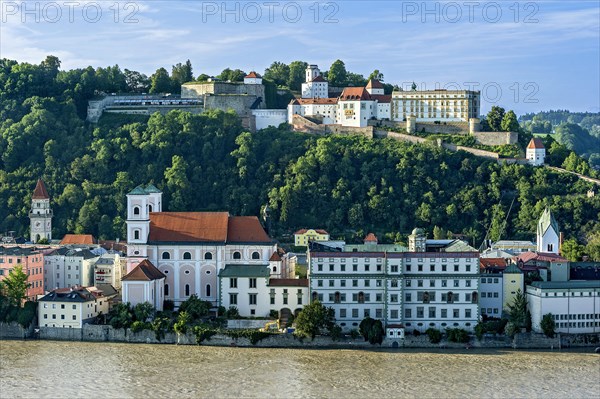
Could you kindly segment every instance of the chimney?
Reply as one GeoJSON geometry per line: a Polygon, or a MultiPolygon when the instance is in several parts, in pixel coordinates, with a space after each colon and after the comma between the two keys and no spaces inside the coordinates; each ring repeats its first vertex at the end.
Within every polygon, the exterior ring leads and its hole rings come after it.
{"type": "Polygon", "coordinates": [[[561,232],[559,234],[559,244],[558,253],[561,254],[562,245],[564,240],[564,234],[565,233],[561,232]]]}

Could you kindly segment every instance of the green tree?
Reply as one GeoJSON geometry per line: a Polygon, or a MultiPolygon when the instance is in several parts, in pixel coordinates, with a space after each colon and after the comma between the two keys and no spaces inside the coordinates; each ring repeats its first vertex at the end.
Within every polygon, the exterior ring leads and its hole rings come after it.
{"type": "Polygon", "coordinates": [[[543,316],[543,317],[541,321],[540,326],[543,332],[547,337],[552,338],[554,337],[555,333],[555,326],[556,326],[552,313],[548,313],[543,316]]]}
{"type": "Polygon", "coordinates": [[[345,86],[347,82],[347,73],[346,68],[344,62],[338,59],[331,66],[327,75],[330,85],[335,86],[345,86]]]}
{"type": "Polygon", "coordinates": [[[578,244],[576,240],[572,238],[565,240],[562,244],[560,249],[561,255],[570,261],[575,262],[581,260],[582,256],[585,254],[586,250],[585,246],[578,244]]]}
{"type": "Polygon", "coordinates": [[[166,69],[161,67],[151,76],[151,82],[150,93],[166,93],[171,91],[172,87],[172,82],[166,69]]]}
{"type": "Polygon", "coordinates": [[[185,83],[190,82],[194,80],[193,75],[192,65],[189,59],[183,64],[179,63],[172,66],[171,80],[173,80],[173,84],[177,85],[181,85],[185,83]]]}
{"type": "Polygon", "coordinates": [[[274,83],[278,86],[284,86],[288,83],[290,75],[290,68],[287,64],[280,62],[273,62],[265,71],[264,78],[274,83]]]}
{"type": "Polygon", "coordinates": [[[145,322],[153,316],[155,312],[155,308],[150,302],[146,302],[136,304],[133,308],[133,313],[137,321],[145,322]]]}
{"type": "Polygon", "coordinates": [[[289,76],[287,81],[287,85],[290,90],[298,91],[301,90],[301,86],[305,79],[305,73],[307,66],[308,68],[308,63],[301,61],[292,61],[289,66],[289,76]]]}
{"type": "Polygon", "coordinates": [[[179,312],[186,312],[189,316],[191,320],[198,320],[203,317],[208,315],[212,305],[210,302],[201,300],[196,294],[190,296],[186,301],[182,302],[179,308],[179,312]]]}
{"type": "Polygon", "coordinates": [[[175,332],[177,333],[178,339],[178,344],[181,335],[186,334],[187,330],[188,327],[191,321],[191,318],[189,314],[185,311],[180,311],[176,321],[173,327],[175,332]]]}
{"type": "Polygon", "coordinates": [[[491,110],[488,113],[486,117],[487,124],[492,131],[501,131],[502,129],[501,125],[504,118],[505,112],[504,108],[497,106],[492,106],[491,110]]]}
{"type": "Polygon", "coordinates": [[[384,81],[384,77],[383,73],[379,73],[381,72],[377,69],[371,73],[367,79],[368,80],[375,79],[381,81],[379,82],[383,82],[384,81]]]}
{"type": "Polygon", "coordinates": [[[510,110],[509,111],[505,113],[502,119],[501,124],[501,130],[507,132],[515,132],[519,131],[519,124],[517,118],[517,117],[514,112],[515,111],[510,110]]]}
{"type": "Polygon", "coordinates": [[[132,92],[139,93],[148,92],[150,88],[151,84],[150,79],[146,75],[136,71],[132,71],[124,68],[125,79],[127,87],[127,91],[132,92]]]}
{"type": "Polygon", "coordinates": [[[600,261],[600,232],[596,232],[589,235],[587,239],[587,243],[585,249],[586,254],[594,261],[600,261]]]}
{"type": "Polygon", "coordinates": [[[512,303],[508,303],[509,317],[510,322],[514,324],[518,328],[525,328],[527,324],[527,299],[526,294],[519,289],[516,293],[512,303]]]}
{"type": "Polygon", "coordinates": [[[8,299],[11,304],[18,307],[21,307],[23,302],[27,295],[27,288],[31,285],[27,283],[28,275],[22,271],[22,266],[18,265],[11,269],[8,275],[2,282],[2,287],[3,293],[8,299]]]}
{"type": "Polygon", "coordinates": [[[314,301],[303,309],[296,318],[296,334],[302,337],[309,337],[312,339],[324,329],[331,330],[335,325],[334,309],[330,308],[327,308],[318,301],[314,301]]]}

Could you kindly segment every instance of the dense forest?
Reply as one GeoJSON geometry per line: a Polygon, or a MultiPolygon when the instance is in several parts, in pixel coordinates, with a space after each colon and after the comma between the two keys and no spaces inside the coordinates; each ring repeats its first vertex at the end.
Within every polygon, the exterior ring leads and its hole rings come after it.
{"type": "MultiPolygon", "coordinates": [[[[258,215],[265,204],[271,207],[273,233],[279,238],[301,227],[327,228],[334,236],[354,240],[371,230],[386,241],[403,241],[414,227],[423,227],[439,236],[454,233],[465,234],[477,247],[484,238],[495,240],[501,238],[530,239],[534,237],[537,220],[547,205],[552,209],[568,239],[579,242],[577,250],[600,258],[600,196],[588,197],[587,193],[593,186],[567,174],[557,174],[546,169],[515,165],[501,165],[463,153],[451,153],[432,146],[413,145],[388,139],[380,140],[343,136],[318,137],[294,132],[285,125],[251,134],[245,131],[235,113],[212,111],[198,116],[174,110],[166,115],[138,116],[106,115],[95,125],[87,124],[80,112],[82,105],[97,90],[83,81],[96,81],[105,74],[92,69],[60,71],[58,59],[50,57],[39,65],[0,60],[0,233],[12,231],[26,235],[31,195],[37,178],[43,178],[52,197],[54,237],[59,237],[68,232],[89,233],[101,238],[124,238],[126,193],[139,184],[152,183],[164,191],[165,210],[226,210],[239,215],[258,215]]],[[[571,155],[562,148],[564,160],[571,155]]],[[[104,84],[113,84],[108,77],[104,84]]]]}
{"type": "Polygon", "coordinates": [[[547,111],[522,115],[519,119],[522,127],[525,131],[541,135],[545,134],[551,135],[554,140],[568,149],[587,159],[591,165],[600,169],[600,112],[595,113],[585,112],[570,112],[566,110],[557,110],[555,111],[547,111]]]}

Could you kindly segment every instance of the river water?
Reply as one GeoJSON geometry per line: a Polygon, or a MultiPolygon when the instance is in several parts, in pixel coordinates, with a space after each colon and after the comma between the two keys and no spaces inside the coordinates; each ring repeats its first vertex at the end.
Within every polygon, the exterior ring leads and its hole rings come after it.
{"type": "Polygon", "coordinates": [[[273,398],[311,397],[344,398],[401,398],[408,397],[431,398],[495,397],[504,398],[600,398],[600,356],[592,353],[592,347],[579,352],[559,352],[492,350],[444,350],[424,352],[416,350],[383,351],[240,348],[191,346],[34,341],[0,341],[0,398],[185,398],[241,398],[250,397],[273,398]]]}

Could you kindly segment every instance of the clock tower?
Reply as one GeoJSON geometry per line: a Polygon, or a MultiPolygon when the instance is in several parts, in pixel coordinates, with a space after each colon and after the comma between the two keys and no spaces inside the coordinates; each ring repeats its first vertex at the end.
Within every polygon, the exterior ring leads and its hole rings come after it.
{"type": "Polygon", "coordinates": [[[30,222],[30,241],[36,243],[45,237],[49,242],[52,238],[51,229],[52,228],[51,221],[53,215],[52,210],[50,207],[50,199],[44,183],[41,179],[38,179],[35,189],[32,196],[32,206],[29,214],[30,222]]]}

